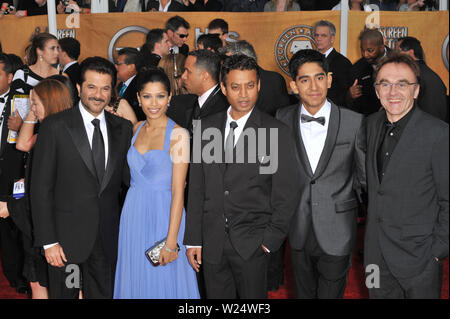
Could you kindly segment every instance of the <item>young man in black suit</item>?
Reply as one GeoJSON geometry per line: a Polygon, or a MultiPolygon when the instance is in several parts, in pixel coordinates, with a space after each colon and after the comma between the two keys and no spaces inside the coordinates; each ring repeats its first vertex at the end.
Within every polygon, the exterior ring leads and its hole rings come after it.
{"type": "Polygon", "coordinates": [[[352,66],[351,62],[344,56],[335,50],[333,47],[335,40],[336,30],[335,25],[328,21],[322,20],[314,24],[313,31],[314,38],[317,46],[317,51],[325,55],[328,66],[328,70],[332,76],[332,82],[327,97],[338,106],[345,106],[346,95],[348,90],[352,84],[351,82],[350,73],[352,66]]]}
{"type": "Polygon", "coordinates": [[[258,299],[267,298],[267,269],[269,258],[269,253],[278,250],[286,237],[292,215],[298,202],[299,172],[295,163],[294,140],[287,127],[280,122],[260,111],[255,107],[260,87],[258,66],[254,59],[241,55],[234,55],[225,60],[221,72],[221,88],[231,105],[227,111],[218,113],[203,119],[194,131],[193,161],[190,168],[189,195],[184,244],[189,246],[187,253],[190,264],[197,272],[202,264],[205,280],[207,298],[249,298],[258,299]]]}
{"type": "Polygon", "coordinates": [[[80,55],[80,45],[79,41],[73,38],[63,38],[58,40],[59,46],[60,44],[59,62],[63,68],[62,72],[67,74],[72,83],[74,88],[79,84],[80,78],[80,67],[77,61],[80,55]]]}
{"type": "Polygon", "coordinates": [[[365,235],[364,261],[370,298],[378,298],[410,299],[417,298],[440,298],[442,282],[442,260],[449,255],[449,129],[448,124],[422,111],[415,102],[420,90],[420,69],[410,56],[395,53],[382,60],[375,71],[376,91],[384,110],[371,115],[367,120],[367,153],[366,160],[368,195],[368,216],[365,235]]]}
{"type": "Polygon", "coordinates": [[[81,64],[81,82],[78,86],[80,97],[79,104],[68,110],[46,118],[41,124],[34,155],[34,164],[38,169],[32,171],[31,200],[35,240],[35,245],[44,247],[46,259],[49,265],[49,292],[51,298],[78,298],[78,286],[71,287],[66,285],[66,278],[71,272],[66,273],[66,266],[72,264],[77,265],[82,275],[83,298],[112,298],[120,215],[119,196],[122,181],[129,182],[129,173],[126,161],[126,155],[130,145],[132,130],[130,122],[104,111],[105,106],[110,102],[111,94],[116,82],[116,72],[113,63],[99,57],[85,59],[81,64]]]}
{"type": "Polygon", "coordinates": [[[119,82],[117,89],[118,95],[126,100],[132,108],[139,122],[140,121],[145,120],[146,117],[139,104],[137,97],[137,90],[136,75],[142,65],[142,57],[140,53],[137,49],[129,47],[119,49],[117,60],[115,64],[117,72],[117,79],[119,82]]]}
{"type": "Polygon", "coordinates": [[[326,59],[322,54],[313,50],[299,50],[290,60],[289,67],[292,79],[291,89],[300,96],[301,103],[281,109],[277,112],[277,118],[290,127],[296,138],[297,164],[301,172],[299,192],[301,199],[293,219],[289,233],[296,297],[303,299],[328,299],[343,298],[352,255],[356,241],[356,228],[358,200],[365,187],[365,128],[362,124],[363,116],[350,110],[341,108],[327,98],[327,90],[331,85],[332,77],[328,72],[326,59]]]}
{"type": "Polygon", "coordinates": [[[166,30],[161,29],[157,28],[149,31],[146,36],[146,42],[142,47],[140,51],[142,57],[142,61],[145,66],[152,67],[157,67],[162,57],[166,56],[170,53],[169,50],[169,42],[166,30]]]}
{"type": "MultiPolygon", "coordinates": [[[[10,143],[7,141],[9,132],[8,122],[11,112],[11,104],[14,92],[9,88],[13,77],[13,67],[11,62],[7,55],[0,53],[0,199],[4,208],[6,205],[6,201],[12,197],[14,182],[24,177],[24,153],[17,150],[15,143],[10,143]]],[[[11,286],[17,289],[18,292],[24,293],[27,289],[27,284],[25,279],[22,275],[24,255],[21,239],[21,233],[8,214],[0,209],[0,243],[2,264],[4,273],[11,286]]]]}

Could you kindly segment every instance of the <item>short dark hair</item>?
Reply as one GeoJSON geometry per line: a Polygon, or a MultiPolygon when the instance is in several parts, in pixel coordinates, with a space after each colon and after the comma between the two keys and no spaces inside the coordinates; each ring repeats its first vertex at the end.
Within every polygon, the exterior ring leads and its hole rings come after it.
{"type": "Polygon", "coordinates": [[[2,68],[5,72],[7,75],[13,73],[13,67],[10,59],[7,54],[3,53],[0,53],[0,64],[4,65],[2,67],[2,68]]]}
{"type": "Polygon", "coordinates": [[[67,38],[63,38],[58,40],[61,50],[62,51],[66,52],[69,57],[74,60],[78,59],[80,55],[80,42],[74,38],[69,37],[67,38]]]}
{"type": "Polygon", "coordinates": [[[221,69],[221,82],[226,85],[226,78],[229,73],[234,70],[254,70],[256,73],[258,81],[260,78],[260,73],[258,65],[255,59],[241,54],[237,54],[226,58],[223,63],[221,69]]]}
{"type": "Polygon", "coordinates": [[[416,58],[420,60],[424,60],[424,51],[419,40],[413,37],[407,36],[408,37],[404,37],[397,39],[400,43],[399,49],[400,47],[401,51],[408,51],[412,49],[416,58]]]}
{"type": "Polygon", "coordinates": [[[167,21],[165,26],[166,30],[170,30],[174,32],[178,30],[181,27],[188,29],[190,28],[190,24],[183,18],[177,15],[171,18],[167,21]]]}
{"type": "Polygon", "coordinates": [[[229,26],[227,22],[225,20],[221,19],[214,19],[209,23],[208,28],[209,30],[214,29],[221,29],[223,33],[228,33],[229,31],[229,26]]]}
{"type": "Polygon", "coordinates": [[[203,50],[197,50],[191,52],[187,55],[196,57],[196,61],[195,66],[209,73],[213,79],[217,82],[219,81],[219,76],[221,59],[219,55],[211,51],[205,49],[203,50]]]}
{"type": "Polygon", "coordinates": [[[65,86],[68,90],[71,96],[73,106],[76,102],[78,102],[78,92],[76,88],[74,86],[71,80],[67,77],[59,74],[55,74],[46,78],[47,79],[53,79],[58,81],[65,85],[65,86]]]}
{"type": "Polygon", "coordinates": [[[117,78],[117,72],[114,66],[114,64],[104,58],[97,56],[84,59],[80,65],[80,85],[82,85],[85,80],[85,75],[86,71],[94,71],[98,73],[104,74],[108,74],[111,76],[111,80],[112,90],[113,90],[116,84],[117,78]]]}
{"type": "Polygon", "coordinates": [[[416,78],[416,82],[420,84],[420,67],[414,59],[407,55],[396,52],[391,51],[388,55],[382,58],[377,65],[373,74],[374,83],[375,82],[380,71],[385,65],[393,63],[396,64],[404,64],[410,68],[414,74],[416,78]]]}
{"type": "Polygon", "coordinates": [[[124,56],[126,56],[124,61],[126,65],[134,64],[137,72],[142,66],[143,64],[141,53],[135,48],[130,47],[126,47],[121,49],[118,51],[118,56],[126,55],[124,56]]]}
{"type": "Polygon", "coordinates": [[[136,77],[137,88],[139,93],[141,92],[147,83],[160,83],[164,86],[166,90],[169,95],[171,94],[171,88],[170,81],[167,75],[162,68],[158,67],[143,67],[136,77]]]}
{"type": "Polygon", "coordinates": [[[202,34],[197,40],[197,44],[202,43],[204,47],[204,49],[210,49],[217,53],[222,46],[222,42],[218,34],[202,34]]]}
{"type": "Polygon", "coordinates": [[[316,63],[323,69],[326,74],[329,68],[324,55],[316,50],[308,49],[303,49],[305,50],[300,50],[293,55],[289,62],[289,70],[291,78],[295,81],[296,77],[297,77],[299,68],[306,63],[316,63]]]}
{"type": "Polygon", "coordinates": [[[359,38],[360,42],[367,40],[374,42],[378,45],[384,45],[384,40],[383,36],[379,30],[375,29],[365,29],[360,33],[359,38]]]}
{"type": "Polygon", "coordinates": [[[14,54],[7,54],[7,55],[10,60],[12,67],[12,73],[14,73],[20,68],[24,66],[24,63],[20,57],[14,54]]]}
{"type": "Polygon", "coordinates": [[[158,28],[156,28],[149,31],[146,36],[146,43],[151,53],[154,50],[155,46],[155,44],[161,42],[164,36],[165,30],[158,28]]]}

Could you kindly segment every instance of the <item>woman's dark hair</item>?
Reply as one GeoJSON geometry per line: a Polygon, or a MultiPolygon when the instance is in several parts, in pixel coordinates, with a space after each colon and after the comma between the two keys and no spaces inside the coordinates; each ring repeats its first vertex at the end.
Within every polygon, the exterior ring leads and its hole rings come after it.
{"type": "Polygon", "coordinates": [[[141,92],[147,83],[156,83],[158,82],[162,84],[166,90],[169,95],[171,92],[171,87],[169,79],[167,75],[162,68],[158,67],[157,68],[153,67],[143,67],[140,71],[137,76],[137,86],[138,92],[141,92]]]}
{"type": "Polygon", "coordinates": [[[40,50],[44,50],[45,44],[50,40],[54,40],[58,41],[58,39],[53,35],[49,33],[40,33],[38,34],[32,38],[31,42],[31,46],[28,52],[27,53],[27,64],[29,65],[33,65],[37,62],[37,58],[38,58],[36,51],[38,47],[40,50]]]}
{"type": "Polygon", "coordinates": [[[78,94],[77,90],[69,78],[65,76],[57,74],[58,75],[53,75],[46,78],[47,79],[53,79],[58,81],[65,85],[70,93],[73,104],[74,106],[78,101],[78,94]]]}

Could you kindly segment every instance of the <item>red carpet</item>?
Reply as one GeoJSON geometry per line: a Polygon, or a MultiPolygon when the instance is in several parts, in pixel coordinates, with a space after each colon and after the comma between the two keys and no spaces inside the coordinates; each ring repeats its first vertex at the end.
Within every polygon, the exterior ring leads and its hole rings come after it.
{"type": "MultiPolygon", "coordinates": [[[[353,256],[352,267],[349,274],[348,284],[345,293],[345,299],[363,299],[368,298],[368,293],[365,284],[364,272],[361,259],[356,252],[353,256]]],[[[285,284],[277,291],[273,292],[269,292],[269,299],[294,299],[294,288],[292,278],[292,269],[290,259],[289,249],[287,249],[285,259],[285,284]]],[[[16,293],[15,289],[10,287],[3,273],[0,262],[0,299],[26,299],[28,296],[16,293]]],[[[443,285],[441,297],[443,299],[449,299],[449,270],[448,257],[444,262],[443,281],[443,285]]],[[[357,252],[360,249],[363,242],[363,227],[360,227],[358,231],[358,244],[355,250],[357,252]]]]}

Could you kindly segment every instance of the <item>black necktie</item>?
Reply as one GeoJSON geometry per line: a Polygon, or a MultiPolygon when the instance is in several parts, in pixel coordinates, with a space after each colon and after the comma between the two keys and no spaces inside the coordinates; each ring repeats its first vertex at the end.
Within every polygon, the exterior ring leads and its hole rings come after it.
{"type": "Polygon", "coordinates": [[[105,147],[103,137],[100,128],[100,120],[95,119],[91,122],[94,126],[94,131],[92,143],[92,152],[95,166],[99,183],[101,184],[105,170],[105,147]]]}
{"type": "Polygon", "coordinates": [[[230,124],[230,130],[225,143],[225,162],[228,163],[232,163],[233,161],[234,138],[234,131],[238,126],[236,122],[234,121],[233,120],[230,124]]]}
{"type": "Polygon", "coordinates": [[[198,98],[194,106],[193,113],[193,119],[200,119],[201,108],[200,107],[198,102],[198,98]]]}
{"type": "Polygon", "coordinates": [[[317,118],[313,117],[303,114],[301,116],[301,121],[302,123],[306,123],[314,121],[322,125],[325,125],[325,117],[319,117],[317,118]]]}

